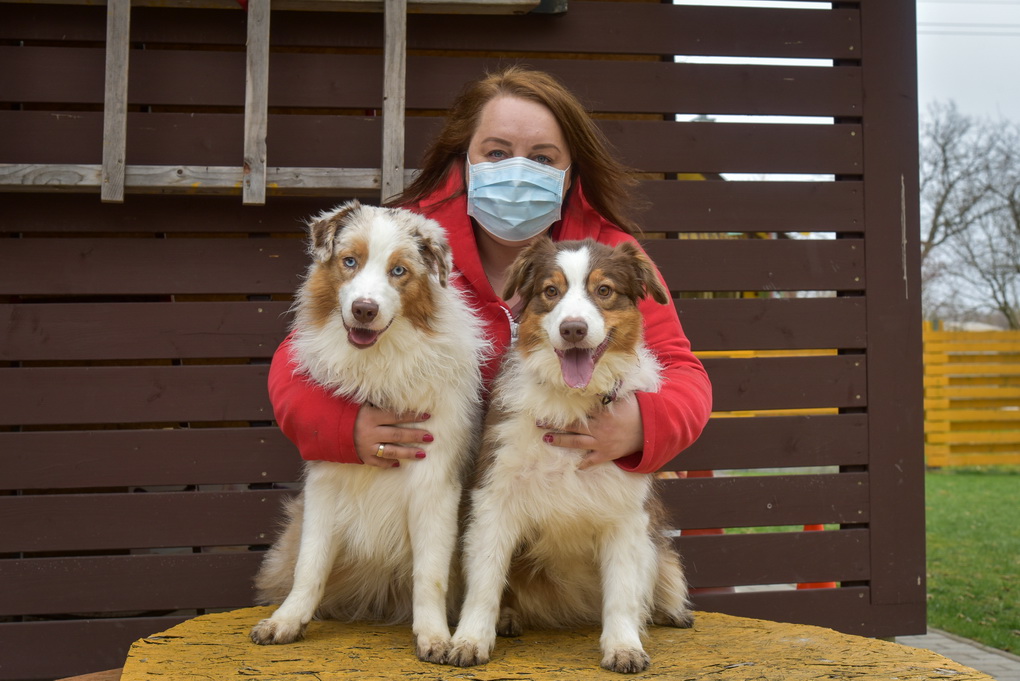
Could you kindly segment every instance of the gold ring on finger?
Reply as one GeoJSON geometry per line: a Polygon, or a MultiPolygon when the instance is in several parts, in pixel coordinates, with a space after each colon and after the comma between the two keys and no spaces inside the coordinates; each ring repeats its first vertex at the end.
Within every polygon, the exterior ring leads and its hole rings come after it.
{"type": "Polygon", "coordinates": [[[376,454],[377,458],[383,458],[382,455],[385,445],[385,443],[380,443],[377,450],[376,454]]]}

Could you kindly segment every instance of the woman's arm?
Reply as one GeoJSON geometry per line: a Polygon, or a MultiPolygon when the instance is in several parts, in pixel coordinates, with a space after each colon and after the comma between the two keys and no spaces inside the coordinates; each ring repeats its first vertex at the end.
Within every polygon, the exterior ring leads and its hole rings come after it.
{"type": "Polygon", "coordinates": [[[700,435],[710,416],[712,408],[712,387],[704,367],[691,351],[689,342],[683,331],[673,304],[661,305],[647,298],[640,305],[645,321],[645,341],[663,367],[661,388],[658,393],[637,393],[641,411],[644,445],[641,453],[616,462],[624,469],[644,473],[657,471],[695,441],[700,435]]]}

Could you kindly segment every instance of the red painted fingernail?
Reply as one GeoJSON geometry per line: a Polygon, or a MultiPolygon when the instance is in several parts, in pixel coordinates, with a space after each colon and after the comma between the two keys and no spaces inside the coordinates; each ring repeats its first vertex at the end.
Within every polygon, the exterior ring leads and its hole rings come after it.
{"type": "Polygon", "coordinates": [[[543,437],[543,441],[547,443],[552,443],[553,441],[553,435],[548,433],[546,433],[543,437]]]}
{"type": "Polygon", "coordinates": [[[434,441],[434,437],[430,434],[426,433],[423,437],[423,441],[427,443],[433,442],[434,441]]]}
{"type": "Polygon", "coordinates": [[[395,461],[394,461],[391,467],[395,468],[400,467],[400,466],[399,462],[395,461]]]}
{"type": "Polygon", "coordinates": [[[421,415],[421,420],[427,420],[431,418],[431,416],[429,413],[425,413],[421,415]]]}
{"type": "Polygon", "coordinates": [[[423,451],[419,451],[415,453],[415,458],[419,459],[423,459],[426,458],[426,453],[423,451]]]}

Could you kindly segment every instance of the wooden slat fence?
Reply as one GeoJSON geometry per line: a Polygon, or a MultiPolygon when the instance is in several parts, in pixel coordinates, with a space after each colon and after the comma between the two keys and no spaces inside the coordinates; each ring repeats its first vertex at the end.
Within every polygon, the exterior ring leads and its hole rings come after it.
{"type": "Polygon", "coordinates": [[[1020,465],[1020,331],[955,331],[937,330],[927,321],[924,329],[926,462],[931,467],[953,466],[1020,465]]]}
{"type": "MultiPolygon", "coordinates": [[[[0,433],[0,679],[43,679],[119,666],[129,642],[205,610],[250,605],[250,580],[300,469],[299,457],[275,426],[265,389],[267,365],[288,324],[286,309],[305,265],[303,219],[355,194],[378,201],[383,153],[384,15],[280,10],[274,0],[270,29],[265,205],[243,205],[239,162],[243,159],[247,20],[233,2],[219,9],[131,6],[123,204],[99,200],[103,148],[106,6],[0,1],[0,433]],[[184,178],[213,178],[167,186],[177,167],[184,178]]],[[[651,209],[638,216],[697,352],[745,354],[706,356],[717,413],[700,440],[671,464],[673,470],[748,470],[747,476],[663,480],[674,524],[685,530],[830,524],[836,531],[678,536],[694,586],[734,588],[697,595],[697,607],[741,615],[810,623],[878,637],[925,631],[922,374],[918,260],[914,6],[913,0],[850,0],[825,9],[698,6],[640,2],[572,0],[564,15],[490,16],[407,14],[404,169],[414,169],[443,112],[465,80],[510,61],[552,71],[584,99],[625,161],[638,170],[651,209]],[[677,123],[674,114],[797,115],[791,122],[677,123]],[[793,239],[681,239],[682,234],[810,233],[793,239]],[[793,59],[776,65],[675,61],[673,56],[793,59]],[[739,181],[678,181],[687,173],[749,173],[739,181]],[[840,588],[793,591],[778,585],[831,581],[840,588]],[[706,293],[754,292],[754,298],[686,297],[706,293]],[[759,593],[739,590],[746,585],[777,585],[759,593]],[[760,175],[788,174],[784,181],[763,181],[760,175]]]]}

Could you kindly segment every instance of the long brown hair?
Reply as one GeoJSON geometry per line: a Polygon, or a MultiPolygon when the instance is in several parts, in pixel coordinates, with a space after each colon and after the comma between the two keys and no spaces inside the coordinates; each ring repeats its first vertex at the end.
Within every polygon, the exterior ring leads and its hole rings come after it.
{"type": "Polygon", "coordinates": [[[625,214],[624,207],[632,204],[629,190],[636,183],[627,170],[611,153],[610,144],[577,98],[550,74],[520,66],[512,66],[468,84],[450,108],[444,127],[426,151],[420,173],[404,192],[388,203],[397,206],[415,203],[439,189],[452,166],[465,156],[485,105],[496,97],[511,96],[540,103],[552,112],[562,130],[572,158],[571,172],[582,181],[586,200],[603,217],[631,234],[640,230],[625,214]]]}

